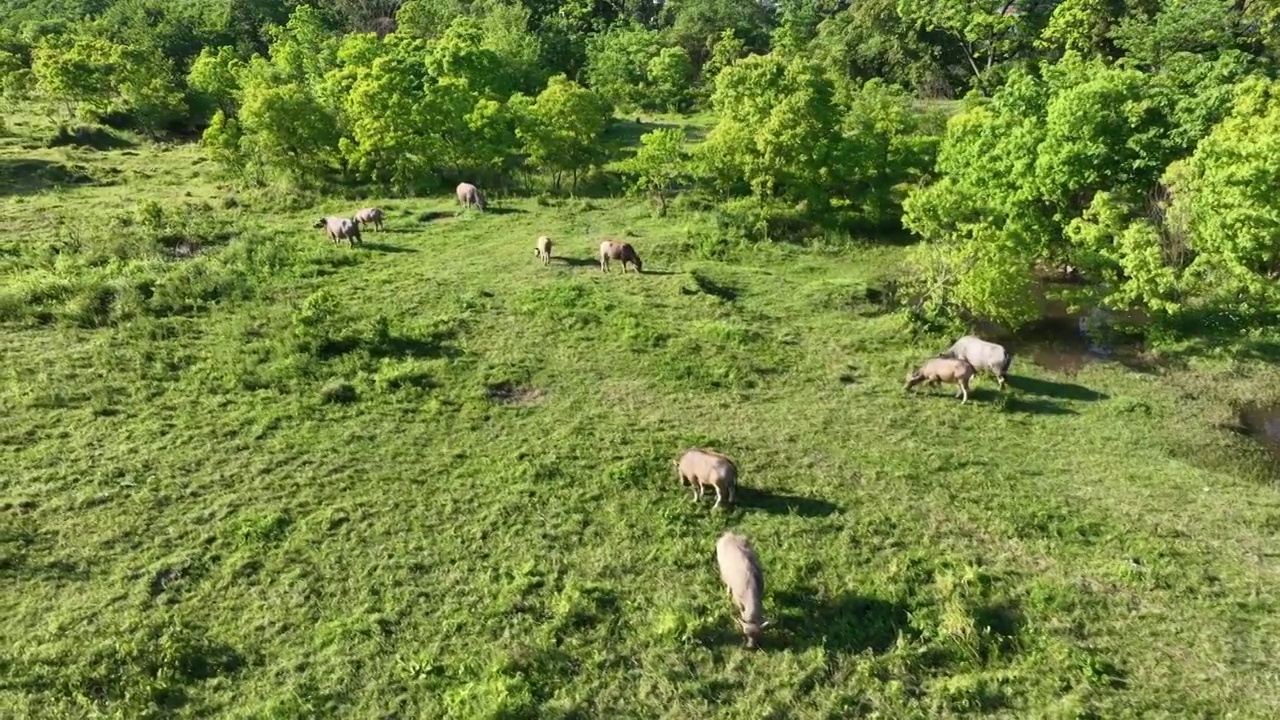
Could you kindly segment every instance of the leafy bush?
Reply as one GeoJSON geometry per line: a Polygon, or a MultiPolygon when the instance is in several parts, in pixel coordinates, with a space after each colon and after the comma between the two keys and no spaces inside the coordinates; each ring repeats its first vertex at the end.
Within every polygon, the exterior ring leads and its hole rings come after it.
{"type": "MultiPolygon", "coordinates": [[[[1186,293],[1198,291],[1185,272],[1197,246],[1168,214],[1168,193],[1181,177],[1170,164],[1190,151],[1222,112],[1224,94],[1207,86],[1194,107],[1182,95],[1186,81],[1087,60],[1069,52],[1061,63],[1045,68],[1041,76],[1018,74],[989,100],[976,101],[949,122],[937,160],[940,181],[911,193],[904,204],[905,224],[928,241],[912,254],[915,289],[927,314],[956,316],[981,316],[1016,327],[1035,319],[1038,310],[1032,299],[1038,269],[1072,265],[1090,281],[1086,286],[1051,290],[1050,294],[1076,304],[1124,309],[1135,303],[1166,316],[1185,306],[1186,293]]],[[[1224,262],[1223,246],[1199,245],[1210,254],[1196,261],[1198,267],[1224,262]]],[[[1204,73],[1197,77],[1208,86],[1221,81],[1222,73],[1204,73]]],[[[1221,158],[1223,168],[1233,167],[1234,159],[1221,158]]]]}

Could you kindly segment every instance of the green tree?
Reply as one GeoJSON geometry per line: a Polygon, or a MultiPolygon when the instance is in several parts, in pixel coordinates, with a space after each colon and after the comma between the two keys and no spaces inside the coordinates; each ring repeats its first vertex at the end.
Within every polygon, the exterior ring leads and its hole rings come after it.
{"type": "Polygon", "coordinates": [[[562,75],[551,78],[546,88],[522,114],[518,133],[530,162],[551,174],[554,188],[559,191],[564,173],[571,175],[571,192],[576,192],[580,175],[604,161],[602,136],[612,115],[612,106],[600,94],[582,87],[562,75]]]}
{"type": "Polygon", "coordinates": [[[757,197],[807,203],[817,211],[828,206],[832,188],[842,188],[846,180],[848,143],[840,131],[840,112],[835,100],[835,88],[818,67],[801,57],[789,61],[772,54],[747,57],[719,73],[711,102],[720,119],[696,151],[701,165],[722,193],[731,193],[735,188],[745,186],[757,197]]]}
{"type": "Polygon", "coordinates": [[[276,67],[260,58],[254,58],[241,80],[243,89],[239,101],[240,150],[251,158],[250,165],[259,164],[274,171],[285,179],[303,187],[318,187],[323,185],[336,168],[339,134],[336,115],[318,99],[310,86],[303,82],[281,74],[276,67]]]}
{"type": "Polygon", "coordinates": [[[593,36],[588,43],[587,54],[586,79],[591,88],[605,97],[621,109],[626,110],[644,106],[646,102],[647,72],[649,64],[661,52],[661,42],[658,33],[636,26],[618,26],[606,32],[593,36]]]}
{"type": "Polygon", "coordinates": [[[1038,33],[1038,22],[1042,20],[1039,4],[1029,3],[1025,5],[1009,0],[898,0],[897,9],[901,18],[919,30],[937,33],[947,38],[954,48],[960,52],[966,66],[972,72],[972,81],[981,87],[984,78],[1000,63],[1017,55],[1038,33]]]}
{"type": "Polygon", "coordinates": [[[30,70],[32,50],[31,45],[11,31],[0,30],[0,96],[18,100],[25,99],[34,87],[34,78],[30,70]]]}
{"type": "Polygon", "coordinates": [[[60,107],[64,111],[67,121],[73,118],[92,119],[108,111],[114,95],[113,78],[115,68],[116,46],[105,39],[89,36],[43,38],[33,51],[31,68],[36,90],[42,98],[60,107]]]}
{"type": "Polygon", "coordinates": [[[130,114],[138,127],[150,131],[162,129],[187,115],[188,109],[183,93],[177,89],[178,82],[173,62],[158,46],[139,43],[116,46],[112,63],[114,71],[111,79],[118,101],[118,109],[130,114]]]}
{"type": "Polygon", "coordinates": [[[1106,57],[1112,53],[1108,36],[1122,9],[1115,0],[1062,0],[1053,11],[1047,24],[1041,34],[1039,45],[1059,57],[1067,52],[1072,52],[1083,57],[1106,57]]]}
{"type": "Polygon", "coordinates": [[[677,185],[688,173],[688,156],[684,149],[684,134],[680,129],[666,128],[648,132],[640,138],[640,146],[633,157],[621,164],[622,170],[634,176],[632,191],[650,198],[657,203],[660,215],[666,216],[668,201],[677,185]]]}
{"type": "Polygon", "coordinates": [[[284,26],[268,26],[264,31],[270,39],[269,58],[278,73],[297,82],[313,83],[318,81],[337,64],[336,54],[339,46],[338,34],[329,26],[320,12],[308,5],[298,5],[284,26]]]}
{"type": "Polygon", "coordinates": [[[485,45],[485,33],[480,21],[473,17],[465,16],[454,20],[442,37],[430,45],[427,55],[427,69],[433,76],[454,78],[472,91],[481,94],[490,94],[505,98],[514,92],[520,83],[511,66],[499,53],[485,45]]]}
{"type": "Polygon", "coordinates": [[[692,81],[693,67],[686,50],[679,47],[670,47],[662,50],[649,62],[646,75],[649,88],[649,106],[659,107],[670,112],[678,111],[684,107],[689,98],[688,89],[692,81]]]}
{"type": "Polygon", "coordinates": [[[1112,28],[1110,35],[1125,54],[1127,63],[1133,66],[1151,69],[1160,69],[1170,57],[1183,53],[1192,53],[1209,58],[1242,45],[1241,36],[1245,31],[1241,23],[1241,17],[1232,0],[1159,0],[1159,9],[1137,7],[1112,28]]]}
{"type": "MultiPolygon", "coordinates": [[[[1248,100],[1237,101],[1238,124],[1225,120],[1204,137],[1225,101],[1213,93],[1187,104],[1179,89],[1231,79],[1210,70],[1188,80],[1083,59],[1069,50],[1061,63],[1046,68],[1041,79],[1019,72],[987,102],[975,102],[949,122],[936,165],[940,181],[911,193],[904,203],[904,223],[927,241],[913,253],[915,279],[929,309],[949,315],[974,314],[1017,326],[1035,317],[1029,293],[1037,266],[1074,265],[1090,283],[1053,294],[1071,302],[1124,309],[1134,302],[1159,313],[1176,313],[1189,293],[1208,292],[1211,284],[1196,278],[1202,268],[1225,287],[1242,276],[1230,268],[1250,267],[1259,278],[1269,260],[1261,254],[1237,264],[1223,248],[1230,238],[1250,236],[1231,224],[1233,198],[1257,179],[1261,161],[1252,167],[1211,138],[1226,138],[1250,147],[1241,128],[1256,125],[1261,132],[1253,141],[1259,157],[1267,152],[1267,111],[1252,111],[1248,100]],[[1179,161],[1191,148],[1204,160],[1179,161]],[[1207,224],[1231,229],[1215,237],[1207,224]]],[[[1265,217],[1265,212],[1252,208],[1234,216],[1265,217]]],[[[1236,284],[1232,291],[1256,292],[1260,286],[1236,284]]],[[[1263,222],[1254,238],[1264,237],[1271,229],[1263,222]]],[[[1262,87],[1253,79],[1240,87],[1262,87]]]]}
{"type": "Polygon", "coordinates": [[[842,85],[839,101],[843,111],[841,129],[850,145],[846,176],[859,185],[850,189],[859,206],[864,224],[875,229],[900,230],[901,197],[905,188],[932,170],[936,159],[938,132],[929,125],[941,126],[943,120],[914,108],[910,94],[874,78],[859,86],[847,82],[842,85]]]}
{"type": "Polygon", "coordinates": [[[751,51],[762,52],[768,49],[773,20],[765,4],[751,0],[668,0],[662,6],[661,19],[666,28],[665,33],[668,42],[684,48],[694,65],[699,68],[708,62],[713,45],[729,30],[751,51]]]}
{"type": "Polygon", "coordinates": [[[1170,211],[1174,227],[1184,228],[1194,257],[1186,271],[1190,288],[1241,309],[1273,309],[1280,296],[1276,282],[1280,277],[1280,195],[1276,190],[1280,182],[1280,83],[1258,78],[1243,83],[1231,114],[1202,140],[1184,166],[1172,167],[1166,179],[1174,196],[1170,211]]]}
{"type": "Polygon", "coordinates": [[[467,5],[461,0],[406,0],[396,12],[397,34],[405,36],[432,39],[442,36],[453,21],[467,13],[467,5]]]}
{"type": "Polygon", "coordinates": [[[897,0],[861,0],[820,22],[810,49],[815,58],[838,73],[852,79],[880,78],[913,89],[919,94],[929,96],[950,96],[956,89],[965,85],[972,71],[958,50],[957,42],[930,26],[926,28],[905,19],[898,13],[897,0]]]}
{"type": "Polygon", "coordinates": [[[724,68],[729,66],[747,54],[746,44],[738,38],[732,29],[725,29],[711,44],[709,57],[702,67],[702,78],[704,83],[713,86],[716,77],[724,68]]]}
{"type": "Polygon", "coordinates": [[[201,138],[201,146],[209,158],[234,175],[260,185],[264,183],[263,166],[259,163],[251,163],[249,154],[243,146],[243,135],[236,119],[225,114],[221,109],[214,113],[201,138]]]}
{"type": "Polygon", "coordinates": [[[221,46],[215,50],[208,47],[204,48],[194,61],[187,75],[187,86],[197,94],[201,104],[211,113],[220,109],[226,116],[234,116],[236,110],[235,99],[240,90],[239,77],[244,70],[245,64],[230,46],[221,46]]]}

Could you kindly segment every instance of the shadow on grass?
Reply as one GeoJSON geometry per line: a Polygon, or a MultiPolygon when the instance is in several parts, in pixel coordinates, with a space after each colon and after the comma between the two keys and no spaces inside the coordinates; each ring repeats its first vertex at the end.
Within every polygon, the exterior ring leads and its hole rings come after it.
{"type": "Polygon", "coordinates": [[[359,245],[362,249],[389,254],[414,253],[418,253],[417,249],[387,244],[375,241],[372,242],[366,241],[359,245]]]}
{"type": "Polygon", "coordinates": [[[780,515],[789,515],[793,513],[801,517],[809,518],[830,516],[839,510],[838,506],[828,501],[801,496],[770,492],[763,489],[738,487],[737,504],[742,507],[780,515]]]}
{"type": "Polygon", "coordinates": [[[61,163],[38,159],[1,159],[0,164],[0,196],[36,194],[45,190],[62,186],[75,185],[90,185],[96,182],[95,178],[80,170],[61,163]]]}
{"type": "Polygon", "coordinates": [[[418,222],[424,224],[438,221],[451,220],[456,218],[456,213],[448,211],[427,211],[418,214],[416,218],[418,222]]]}
{"type": "Polygon", "coordinates": [[[440,358],[453,359],[461,356],[462,352],[451,343],[456,333],[450,330],[433,333],[423,337],[412,337],[395,335],[376,340],[354,334],[324,340],[315,347],[313,354],[321,360],[329,360],[362,349],[374,358],[405,358],[428,359],[440,358]]]}
{"type": "Polygon", "coordinates": [[[20,581],[42,580],[47,581],[76,581],[81,582],[89,580],[90,574],[87,568],[65,560],[59,559],[46,562],[30,562],[23,554],[5,556],[0,554],[0,577],[20,581]]]}
{"type": "Polygon", "coordinates": [[[402,336],[392,336],[371,351],[371,356],[387,358],[392,357],[425,359],[438,358],[455,359],[461,355],[461,351],[451,343],[455,334],[450,331],[429,334],[425,337],[418,338],[402,336]]]}
{"type": "Polygon", "coordinates": [[[1109,399],[1108,395],[1082,386],[1070,383],[1062,383],[1021,376],[1010,376],[1008,380],[1009,386],[1029,395],[1065,400],[1091,402],[1109,399]]]}
{"type": "Polygon", "coordinates": [[[529,212],[520,208],[508,207],[497,207],[489,206],[484,210],[482,214],[487,214],[500,216],[518,214],[526,214],[529,212]]]}
{"type": "Polygon", "coordinates": [[[1009,397],[1004,404],[1004,410],[1011,412],[1038,415],[1079,415],[1076,411],[1053,402],[1042,398],[1029,398],[1009,397]]]}
{"type": "Polygon", "coordinates": [[[46,141],[46,147],[63,147],[70,146],[103,151],[133,148],[137,146],[134,142],[115,134],[104,128],[83,125],[75,127],[60,126],[53,136],[46,141]]]}
{"type": "Polygon", "coordinates": [[[718,283],[710,278],[698,272],[692,272],[691,275],[697,289],[703,293],[716,297],[726,302],[733,302],[738,298],[740,290],[728,285],[718,283]]]}
{"type": "Polygon", "coordinates": [[[598,267],[600,262],[596,259],[590,258],[563,256],[553,256],[552,263],[558,263],[571,267],[598,267]]]}
{"type": "Polygon", "coordinates": [[[822,598],[820,593],[811,588],[800,588],[775,594],[773,599],[777,626],[764,631],[776,633],[773,644],[800,649],[821,646],[830,651],[854,654],[868,650],[877,653],[885,652],[894,644],[899,634],[909,635],[914,632],[910,626],[907,605],[882,599],[850,593],[833,598],[822,598]]]}

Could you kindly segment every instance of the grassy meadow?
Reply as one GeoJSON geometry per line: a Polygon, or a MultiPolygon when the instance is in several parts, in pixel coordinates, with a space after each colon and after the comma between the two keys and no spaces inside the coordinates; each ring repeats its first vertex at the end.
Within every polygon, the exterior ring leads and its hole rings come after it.
{"type": "Polygon", "coordinates": [[[1269,453],[1237,426],[1240,403],[1270,399],[1279,378],[1266,343],[1185,341],[1089,360],[1068,340],[1018,338],[1009,391],[984,377],[965,406],[947,389],[902,391],[908,369],[953,339],[914,332],[894,290],[905,247],[875,241],[747,248],[718,243],[713,216],[680,201],[665,219],[637,200],[496,198],[492,212],[457,214],[452,197],[298,199],[226,188],[195,146],[44,147],[39,121],[13,117],[0,144],[0,408],[0,715],[7,717],[470,718],[1277,717],[1280,703],[1280,498],[1269,453]],[[750,537],[765,567],[765,616],[775,621],[757,653],[745,649],[714,562],[714,541],[728,528],[750,537]],[[691,502],[670,461],[693,444],[726,451],[741,467],[740,503],[725,512],[691,502]],[[328,243],[314,219],[370,205],[388,209],[388,229],[353,249],[328,243]],[[593,251],[602,237],[626,238],[643,257],[645,273],[600,272],[593,251]],[[547,233],[557,245],[549,268],[533,258],[534,238],[547,233]]]}

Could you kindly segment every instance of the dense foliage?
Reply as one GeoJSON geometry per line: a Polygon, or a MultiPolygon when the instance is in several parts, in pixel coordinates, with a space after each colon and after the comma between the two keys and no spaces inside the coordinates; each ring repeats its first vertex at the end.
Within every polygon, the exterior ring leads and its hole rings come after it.
{"type": "Polygon", "coordinates": [[[1086,282],[1049,291],[1075,304],[1144,309],[1166,317],[1206,302],[1256,309],[1270,303],[1275,229],[1268,174],[1280,16],[1272,3],[1225,0],[868,0],[864,2],[713,0],[602,3],[579,0],[313,0],[313,5],[263,0],[77,0],[30,2],[0,2],[0,87],[7,97],[33,103],[64,124],[99,123],[156,134],[197,131],[209,156],[242,182],[316,188],[367,184],[403,194],[436,190],[466,178],[496,188],[576,193],[601,170],[618,174],[665,213],[676,189],[702,194],[718,205],[725,228],[755,240],[836,231],[909,229],[926,241],[912,255],[919,310],[940,320],[980,316],[1019,326],[1039,313],[1037,288],[1045,272],[1068,267],[1086,282]],[[715,126],[691,153],[678,131],[650,132],[633,159],[618,155],[615,112],[712,112],[715,126]],[[943,128],[918,100],[967,94],[958,114],[943,128]]]}

